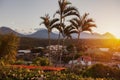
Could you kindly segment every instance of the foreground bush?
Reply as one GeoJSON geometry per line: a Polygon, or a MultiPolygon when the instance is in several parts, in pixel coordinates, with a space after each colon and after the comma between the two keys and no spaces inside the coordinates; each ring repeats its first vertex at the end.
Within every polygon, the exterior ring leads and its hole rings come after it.
{"type": "Polygon", "coordinates": [[[83,75],[84,77],[88,77],[99,78],[110,78],[114,80],[119,80],[120,78],[119,73],[120,75],[120,70],[119,69],[111,68],[111,67],[100,64],[96,64],[86,70],[83,75]]]}
{"type": "Polygon", "coordinates": [[[16,68],[8,66],[2,66],[4,67],[0,67],[0,80],[29,80],[33,79],[36,80],[42,76],[43,74],[43,72],[39,69],[30,70],[30,69],[16,68]]]}
{"type": "Polygon", "coordinates": [[[42,57],[38,57],[34,59],[33,62],[34,65],[43,66],[47,66],[51,65],[51,64],[48,58],[42,57]]]}
{"type": "Polygon", "coordinates": [[[27,68],[29,69],[25,68],[20,67],[22,68],[18,68],[10,66],[0,66],[0,80],[43,80],[43,79],[40,78],[44,78],[44,80],[109,80],[113,80],[115,79],[101,78],[94,78],[96,79],[92,78],[86,78],[88,77],[84,78],[80,75],[75,75],[77,74],[68,71],[68,72],[61,71],[63,72],[59,71],[55,71],[43,72],[42,70],[38,69],[31,69],[27,68]]]}
{"type": "Polygon", "coordinates": [[[0,64],[3,65],[9,64],[15,62],[16,58],[16,55],[18,47],[19,41],[19,37],[12,33],[8,33],[10,34],[0,35],[0,64]]]}

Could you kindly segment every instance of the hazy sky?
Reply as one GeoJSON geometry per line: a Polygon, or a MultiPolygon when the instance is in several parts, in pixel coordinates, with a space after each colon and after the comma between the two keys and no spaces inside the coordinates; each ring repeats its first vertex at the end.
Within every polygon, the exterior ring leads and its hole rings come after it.
{"type": "MultiPolygon", "coordinates": [[[[53,17],[52,16],[58,8],[58,4],[57,1],[59,0],[0,0],[0,26],[6,26],[23,33],[26,32],[33,32],[35,28],[39,28],[44,26],[39,26],[40,22],[41,22],[40,17],[40,16],[44,16],[45,14],[49,13],[51,17],[53,17]]],[[[110,32],[114,34],[115,35],[120,37],[120,4],[120,0],[68,0],[71,2],[73,6],[77,7],[80,12],[81,16],[82,15],[86,12],[90,13],[89,17],[93,18],[94,19],[96,24],[97,24],[97,28],[95,29],[94,27],[93,31],[96,32],[101,33],[110,32]]]]}

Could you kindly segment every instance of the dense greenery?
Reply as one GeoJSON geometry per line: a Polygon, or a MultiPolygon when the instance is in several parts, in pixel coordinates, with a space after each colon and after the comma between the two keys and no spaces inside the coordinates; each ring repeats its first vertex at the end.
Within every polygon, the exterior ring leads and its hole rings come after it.
{"type": "Polygon", "coordinates": [[[11,66],[0,66],[0,76],[1,74],[0,79],[3,80],[38,80],[38,77],[41,77],[42,73],[43,72],[39,69],[34,70],[19,68],[15,68],[11,66]]]}
{"type": "Polygon", "coordinates": [[[3,64],[3,62],[7,63],[15,61],[16,57],[17,50],[19,41],[19,38],[15,35],[11,33],[12,34],[8,34],[0,36],[0,59],[3,64]]]}
{"type": "Polygon", "coordinates": [[[51,64],[48,59],[49,58],[42,57],[38,57],[34,59],[33,62],[34,65],[44,66],[48,66],[51,65],[51,64]]]}
{"type": "MultiPolygon", "coordinates": [[[[95,79],[93,75],[92,77],[92,75],[87,78],[83,77],[82,74],[81,72],[81,74],[77,74],[69,70],[69,69],[65,71],[61,71],[59,72],[57,71],[45,72],[40,69],[33,69],[21,68],[17,68],[13,66],[0,66],[0,76],[1,74],[0,79],[3,80],[39,80],[43,78],[45,79],[43,80],[119,80],[119,78],[108,78],[105,76],[102,78],[101,78],[96,77],[95,79]]],[[[103,73],[102,71],[103,74],[99,74],[99,73],[98,71],[99,76],[103,76],[104,73],[106,69],[105,68],[103,73]]],[[[98,65],[95,69],[98,67],[101,67],[101,65],[98,65]]],[[[88,73],[84,73],[84,75],[88,75],[88,73]]],[[[119,77],[119,73],[115,76],[119,77]]],[[[108,70],[109,70],[109,69],[107,66],[108,70]]],[[[94,74],[95,75],[98,73],[94,74]]],[[[88,69],[87,71],[89,71],[88,69]]]]}
{"type": "MultiPolygon", "coordinates": [[[[48,44],[48,39],[39,39],[33,38],[21,37],[20,39],[20,43],[19,48],[22,49],[28,49],[32,47],[37,47],[41,46],[46,47],[48,44]]],[[[80,42],[81,45],[77,45],[76,47],[81,47],[86,45],[90,47],[96,46],[97,47],[108,47],[113,48],[113,43],[112,45],[113,41],[112,43],[111,39],[81,39],[80,42]]],[[[67,40],[65,41],[65,45],[69,45],[67,46],[71,45],[76,44],[77,40],[75,39],[73,40],[67,40]],[[71,44],[72,43],[74,44],[71,44]]],[[[56,45],[57,44],[57,40],[56,39],[52,39],[51,41],[51,45],[56,45]]],[[[63,40],[59,41],[62,42],[62,41],[63,40]]],[[[120,44],[119,42],[118,45],[120,44]]],[[[60,44],[62,44],[61,42],[60,44]]],[[[115,42],[114,44],[116,44],[115,42]]]]}
{"type": "Polygon", "coordinates": [[[96,64],[92,66],[85,71],[83,75],[86,77],[100,78],[111,78],[117,80],[119,80],[120,78],[119,73],[120,75],[120,69],[110,67],[100,64],[96,64]]]}

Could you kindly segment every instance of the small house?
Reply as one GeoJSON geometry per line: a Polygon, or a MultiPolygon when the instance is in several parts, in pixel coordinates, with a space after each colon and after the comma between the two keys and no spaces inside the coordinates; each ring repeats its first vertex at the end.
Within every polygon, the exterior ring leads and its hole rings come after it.
{"type": "Polygon", "coordinates": [[[74,61],[70,60],[69,63],[70,64],[74,64],[79,65],[80,64],[84,66],[88,66],[91,65],[92,60],[91,57],[87,56],[82,56],[76,60],[72,60],[74,61]]]}

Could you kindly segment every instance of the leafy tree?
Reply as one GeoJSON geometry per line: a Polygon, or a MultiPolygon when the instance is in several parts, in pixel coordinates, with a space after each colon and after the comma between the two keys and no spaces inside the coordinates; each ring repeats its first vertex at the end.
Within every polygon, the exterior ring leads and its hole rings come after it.
{"type": "Polygon", "coordinates": [[[47,66],[51,64],[47,58],[43,57],[37,57],[37,58],[33,60],[33,64],[43,66],[47,66]]]}
{"type": "Polygon", "coordinates": [[[120,70],[119,69],[115,69],[111,67],[101,64],[96,64],[92,66],[86,70],[83,74],[83,76],[87,77],[100,78],[113,78],[113,80],[119,80],[120,78],[119,73],[120,75],[120,70]]]}
{"type": "Polygon", "coordinates": [[[0,39],[1,44],[0,45],[0,59],[5,60],[5,62],[14,61],[16,59],[16,55],[19,41],[19,38],[15,35],[11,33],[11,34],[2,35],[0,39]]]}

